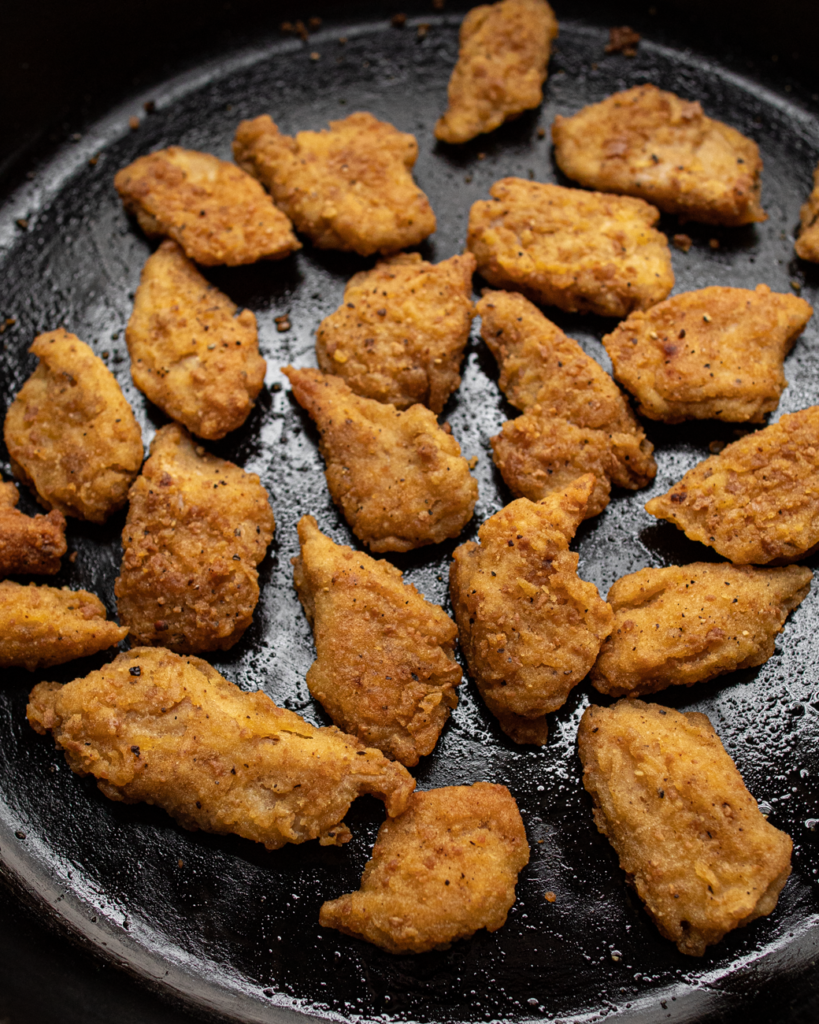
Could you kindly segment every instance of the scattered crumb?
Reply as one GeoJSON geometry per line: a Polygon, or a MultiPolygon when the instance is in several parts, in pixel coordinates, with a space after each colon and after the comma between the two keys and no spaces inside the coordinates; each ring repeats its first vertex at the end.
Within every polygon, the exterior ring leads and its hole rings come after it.
{"type": "Polygon", "coordinates": [[[726,442],[719,440],[715,440],[710,442],[708,446],[709,450],[712,454],[719,454],[726,446],[726,442]]]}
{"type": "Polygon", "coordinates": [[[99,154],[97,154],[89,158],[88,162],[90,166],[95,166],[97,163],[99,158],[99,154]]]}
{"type": "Polygon", "coordinates": [[[691,237],[683,233],[675,234],[672,239],[673,245],[679,250],[683,252],[688,252],[691,248],[693,244],[691,237]]]}
{"type": "Polygon", "coordinates": [[[605,53],[620,53],[627,57],[632,57],[636,56],[637,47],[641,39],[641,35],[628,26],[620,26],[609,28],[610,38],[609,42],[605,47],[605,53]]]}
{"type": "Polygon", "coordinates": [[[277,328],[277,331],[281,333],[290,330],[292,325],[289,319],[289,315],[287,314],[273,318],[277,328]]]}
{"type": "Polygon", "coordinates": [[[477,455],[473,455],[470,459],[467,460],[467,464],[470,470],[474,470],[478,463],[479,459],[477,455]]]}
{"type": "Polygon", "coordinates": [[[71,137],[73,141],[80,141],[82,137],[81,133],[77,132],[74,132],[71,137]]]}
{"type": "Polygon", "coordinates": [[[479,152],[477,155],[477,159],[479,160],[483,160],[487,157],[485,152],[479,152]]]}
{"type": "Polygon", "coordinates": [[[452,435],[452,430],[451,425],[447,420],[441,425],[441,429],[447,434],[452,435]]]}
{"type": "Polygon", "coordinates": [[[184,862],[182,859],[178,859],[178,860],[177,864],[180,869],[184,867],[184,862]]]}
{"type": "Polygon", "coordinates": [[[427,23],[423,23],[418,25],[417,31],[417,35],[419,39],[424,39],[429,31],[430,25],[427,23]]]}
{"type": "Polygon", "coordinates": [[[546,132],[545,128],[541,126],[537,130],[537,138],[542,139],[546,136],[546,132]]]}
{"type": "Polygon", "coordinates": [[[797,292],[801,291],[802,287],[802,283],[796,279],[792,279],[790,282],[791,287],[797,292]]]}
{"type": "Polygon", "coordinates": [[[391,19],[391,24],[395,27],[402,27],[406,23],[407,17],[405,13],[396,13],[391,19]]]}
{"type": "Polygon", "coordinates": [[[25,231],[28,227],[28,220],[25,218],[20,218],[16,220],[17,225],[25,231]]]}
{"type": "Polygon", "coordinates": [[[156,109],[156,105],[155,100],[151,99],[144,102],[143,107],[144,111],[149,114],[154,113],[156,109]]]}
{"type": "Polygon", "coordinates": [[[68,557],[68,561],[73,564],[75,563],[77,558],[78,552],[75,550],[71,552],[71,553],[68,557]]]}
{"type": "Polygon", "coordinates": [[[715,238],[711,238],[709,241],[709,245],[712,250],[716,250],[719,249],[720,245],[719,239],[715,238]]]}
{"type": "Polygon", "coordinates": [[[445,0],[433,0],[433,5],[434,9],[438,10],[442,10],[445,5],[445,0]]]}
{"type": "Polygon", "coordinates": [[[556,902],[556,894],[551,891],[547,891],[544,895],[545,900],[550,903],[556,902]]]}
{"type": "Polygon", "coordinates": [[[128,121],[129,128],[132,130],[137,130],[140,125],[140,120],[136,115],[132,115],[128,121]]]}
{"type": "Polygon", "coordinates": [[[322,21],[321,17],[313,16],[308,19],[308,28],[312,31],[316,31],[321,27],[322,21]]]}
{"type": "Polygon", "coordinates": [[[318,52],[314,51],[310,53],[310,59],[313,61],[317,61],[320,59],[320,55],[318,52]]]}
{"type": "Polygon", "coordinates": [[[708,313],[704,313],[703,316],[703,321],[707,323],[710,323],[712,318],[711,317],[708,313]]]}
{"type": "Polygon", "coordinates": [[[341,36],[338,40],[339,44],[344,45],[347,43],[347,37],[345,36],[341,36]]]}
{"type": "Polygon", "coordinates": [[[472,182],[473,178],[472,174],[467,174],[464,179],[464,182],[468,184],[472,182]]]}

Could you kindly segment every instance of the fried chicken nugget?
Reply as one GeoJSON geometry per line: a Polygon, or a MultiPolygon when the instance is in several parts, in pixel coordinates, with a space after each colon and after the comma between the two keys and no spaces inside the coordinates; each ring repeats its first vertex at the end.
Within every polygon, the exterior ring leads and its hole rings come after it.
{"type": "Polygon", "coordinates": [[[249,626],[260,594],[257,569],[273,537],[275,522],[268,495],[256,474],[247,473],[234,464],[206,453],[180,425],[163,427],[154,437],[149,458],[130,492],[130,507],[122,535],[123,561],[115,589],[120,617],[138,644],[163,646],[183,654],[232,648],[249,626]]]}
{"type": "Polygon", "coordinates": [[[161,648],[134,648],[101,669],[63,686],[43,681],[32,690],[27,709],[28,722],[39,734],[51,730],[71,769],[81,775],[92,774],[105,797],[127,803],[146,802],[163,808],[186,829],[235,834],[264,844],[269,850],[318,838],[321,845],[340,845],[352,837],[342,820],[355,798],[370,793],[383,801],[390,817],[403,812],[416,783],[405,769],[333,727],[315,728],[294,712],[280,708],[262,691],[246,692],[224,678],[203,659],[180,656],[161,648]]]}
{"type": "Polygon", "coordinates": [[[54,509],[46,515],[27,516],[15,508],[20,497],[15,484],[0,482],[0,578],[10,575],[23,574],[53,575],[60,570],[60,560],[67,550],[65,535],[66,521],[62,514],[54,509]]]}
{"type": "Polygon", "coordinates": [[[417,404],[402,412],[392,406],[355,395],[343,380],[309,368],[299,369],[288,367],[283,370],[293,386],[293,395],[315,422],[321,434],[320,449],[326,463],[326,478],[331,496],[343,512],[355,535],[374,552],[404,551],[456,537],[471,518],[479,490],[454,437],[442,429],[431,411],[417,404]]]}
{"type": "Polygon", "coordinates": [[[489,191],[493,199],[474,203],[470,210],[467,247],[476,256],[479,273],[493,286],[520,291],[535,301],[571,312],[590,312],[620,318],[637,309],[645,309],[665,298],[675,284],[666,236],[654,228],[660,213],[645,201],[509,177],[494,183],[489,191]]]}
{"type": "Polygon", "coordinates": [[[458,372],[474,314],[471,296],[475,259],[471,253],[453,257],[436,265],[423,261],[419,253],[402,254],[377,264],[374,269],[356,274],[347,284],[342,305],[322,322],[316,334],[317,361],[322,372],[341,377],[356,394],[405,409],[416,403],[424,404],[438,415],[462,379],[458,372]]]}
{"type": "Polygon", "coordinates": [[[736,227],[768,219],[760,204],[762,162],[757,144],[730,126],[705,116],[699,102],[690,102],[648,83],[614,94],[599,103],[585,107],[572,117],[556,116],[552,129],[555,158],[562,172],[586,187],[644,198],[665,212],[678,214],[689,220],[736,227]]]}
{"type": "Polygon", "coordinates": [[[726,933],[772,911],[791,870],[792,839],[766,821],[705,714],[681,712],[627,698],[608,708],[592,706],[585,711],[578,732],[579,752],[584,768],[583,783],[595,802],[594,819],[599,831],[608,837],[628,878],[663,936],[676,943],[681,953],[701,957],[707,946],[719,942],[726,933]]]}
{"type": "Polygon", "coordinates": [[[129,488],[142,463],[143,451],[140,427],[113,374],[83,341],[63,329],[39,335],[29,349],[41,360],[8,409],[3,431],[15,475],[34,489],[45,508],[100,524],[125,503],[129,488]]]}
{"type": "Polygon", "coordinates": [[[478,6],[470,10],[461,24],[459,55],[448,86],[448,109],[435,126],[435,137],[447,143],[464,143],[483,133],[491,132],[504,122],[520,115],[523,111],[538,107],[543,99],[542,87],[546,77],[552,42],[558,36],[558,24],[553,10],[545,0],[502,0],[496,4],[478,6]]]}
{"type": "Polygon", "coordinates": [[[819,164],[814,171],[813,180],[814,184],[810,195],[805,204],[801,207],[800,216],[801,223],[799,235],[795,243],[796,254],[802,259],[813,262],[819,262],[819,164]]]}
{"type": "Polygon", "coordinates": [[[478,781],[470,786],[452,786],[414,793],[401,816],[385,821],[379,831],[370,861],[365,866],[360,890],[323,903],[319,923],[372,943],[392,953],[415,953],[447,948],[456,940],[469,937],[482,927],[493,933],[503,925],[514,902],[517,877],[530,858],[524,826],[516,803],[506,786],[478,781]]]}
{"type": "Polygon", "coordinates": [[[553,492],[537,504],[521,497],[484,522],[478,531],[479,543],[468,542],[455,549],[450,569],[450,593],[467,667],[483,698],[505,733],[517,743],[544,744],[548,735],[545,715],[563,706],[572,688],[591,670],[603,641],[612,630],[614,618],[611,608],[600,598],[595,586],[577,577],[578,556],[567,548],[584,516],[595,481],[590,473],[573,481],[563,492],[553,492]]]}
{"type": "Polygon", "coordinates": [[[316,247],[352,251],[364,256],[379,252],[386,255],[418,244],[435,231],[436,219],[426,196],[413,181],[411,171],[418,157],[417,139],[364,112],[357,112],[342,120],[330,122],[330,130],[299,132],[294,138],[282,134],[267,114],[239,124],[233,144],[234,157],[240,166],[260,180],[271,193],[277,205],[287,213],[299,231],[307,235],[316,247]]]}

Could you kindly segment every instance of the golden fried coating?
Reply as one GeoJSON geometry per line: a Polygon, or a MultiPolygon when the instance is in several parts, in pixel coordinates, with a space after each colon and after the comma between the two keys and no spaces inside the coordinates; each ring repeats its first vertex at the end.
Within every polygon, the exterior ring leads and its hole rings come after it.
{"type": "Polygon", "coordinates": [[[455,549],[450,569],[450,593],[466,663],[489,709],[495,714],[502,729],[517,743],[545,744],[547,735],[546,714],[563,706],[572,688],[587,675],[598,655],[601,643],[612,630],[613,614],[593,585],[577,577],[578,556],[567,548],[583,517],[595,482],[590,473],[571,482],[564,491],[551,493],[537,504],[524,497],[513,502],[486,521],[479,529],[479,543],[468,542],[455,549]]]}
{"type": "Polygon", "coordinates": [[[128,490],[142,463],[143,449],[140,428],[114,376],[85,343],[63,329],[39,335],[29,349],[41,360],[8,409],[3,432],[15,475],[34,489],[44,506],[70,516],[101,523],[126,502],[128,490]]]}
{"type": "Polygon", "coordinates": [[[330,494],[342,510],[355,535],[373,551],[405,551],[458,536],[471,517],[479,490],[454,437],[442,429],[431,411],[418,404],[403,412],[395,407],[355,395],[341,378],[321,374],[317,369],[283,369],[293,387],[293,395],[314,420],[321,434],[320,449],[326,462],[326,477],[330,494]]]}
{"type": "Polygon", "coordinates": [[[471,296],[475,260],[471,253],[453,257],[436,265],[423,261],[419,253],[402,254],[377,264],[374,269],[356,274],[347,284],[342,305],[322,322],[316,334],[317,361],[322,372],[341,377],[356,394],[405,409],[416,403],[427,405],[437,415],[460,383],[459,369],[474,312],[471,296]]]}
{"type": "Polygon", "coordinates": [[[814,187],[808,199],[801,209],[800,214],[801,223],[799,235],[795,244],[796,255],[805,260],[813,262],[819,262],[819,165],[813,175],[814,187]]]}
{"type": "Polygon", "coordinates": [[[760,283],[755,290],[714,286],[674,296],[644,312],[634,312],[602,340],[613,364],[615,378],[637,398],[642,416],[675,424],[687,419],[713,418],[733,422],[762,422],[765,415],[775,409],[787,384],[782,368],[783,360],[812,315],[813,309],[804,299],[788,294],[772,293],[768,286],[760,283]]]}
{"type": "Polygon", "coordinates": [[[705,714],[683,713],[628,698],[609,708],[591,706],[583,715],[578,733],[579,751],[584,767],[583,783],[595,802],[594,818],[599,831],[608,837],[628,878],[663,936],[675,942],[681,953],[698,956],[728,932],[772,911],[791,870],[791,839],[766,821],[705,714]]]}
{"type": "Polygon", "coordinates": [[[238,167],[209,154],[172,146],[139,158],[116,174],[114,183],[127,211],[135,216],[141,228],[149,237],[166,236],[177,242],[189,258],[205,266],[225,264],[231,266],[253,263],[262,259],[280,259],[301,248],[287,216],[277,208],[257,181],[238,167]]]}
{"type": "Polygon", "coordinates": [[[614,94],[568,118],[556,116],[552,129],[555,158],[562,172],[586,187],[644,198],[664,212],[679,214],[685,219],[734,227],[768,219],[760,204],[762,162],[757,144],[730,126],[705,116],[700,102],[685,101],[673,93],[660,90],[652,84],[644,84],[614,94]]]}
{"type": "Polygon", "coordinates": [[[319,923],[373,943],[392,953],[415,953],[448,948],[453,941],[469,937],[482,927],[492,932],[501,928],[515,899],[515,887],[520,870],[529,862],[529,847],[517,804],[505,786],[479,781],[470,786],[452,786],[413,793],[402,815],[387,821],[380,828],[370,861],[365,868],[359,890],[322,904],[319,923]]]}
{"type": "Polygon", "coordinates": [[[814,406],[782,417],[778,422],[728,445],[721,453],[706,459],[687,472],[666,494],[651,499],[645,507],[650,514],[673,523],[691,539],[703,543],[736,564],[798,561],[819,544],[819,406],[814,406]]]}
{"type": "Polygon", "coordinates": [[[516,117],[526,110],[538,107],[543,100],[542,86],[546,78],[552,41],[558,36],[558,22],[547,0],[501,0],[497,3],[472,8],[461,23],[459,55],[448,86],[448,109],[435,126],[435,137],[447,143],[464,143],[483,133],[491,132],[505,121],[516,117]]]}
{"type": "Polygon", "coordinates": [[[129,627],[136,643],[162,646],[181,653],[230,649],[241,637],[250,624],[260,594],[257,569],[272,539],[275,524],[267,493],[256,474],[249,474],[234,464],[204,452],[183,428],[175,424],[162,428],[155,437],[142,473],[131,488],[129,513],[122,533],[123,561],[115,587],[120,619],[129,627]]]}
{"type": "Polygon", "coordinates": [[[262,691],[246,692],[224,678],[203,659],[180,656],[161,648],[134,648],[100,670],[62,686],[44,681],[32,690],[27,711],[29,723],[41,735],[50,730],[74,772],[93,775],[105,797],[127,803],[146,802],[163,808],[186,829],[235,834],[264,844],[270,850],[318,838],[321,845],[340,845],[352,837],[342,820],[354,799],[365,793],[381,798],[392,817],[404,811],[415,784],[406,769],[334,728],[315,728],[294,712],[280,708],[262,691]]]}
{"type": "Polygon", "coordinates": [[[473,203],[469,218],[467,248],[476,256],[479,273],[493,286],[519,291],[538,302],[572,312],[590,312],[605,316],[624,317],[636,309],[645,309],[666,297],[675,284],[667,238],[654,228],[660,213],[645,201],[507,177],[493,184],[489,192],[494,199],[473,203]]]}
{"type": "Polygon", "coordinates": [[[67,550],[65,535],[66,520],[62,514],[54,509],[46,515],[27,516],[15,508],[19,499],[16,484],[0,482],[0,578],[10,575],[23,574],[53,575],[59,571],[61,558],[67,550]]]}
{"type": "Polygon", "coordinates": [[[314,635],[317,656],[306,677],[311,694],[320,702],[338,727],[410,767],[432,751],[451,712],[457,705],[456,686],[461,682],[461,670],[453,656],[457,627],[441,608],[426,601],[413,586],[402,582],[402,573],[388,562],[337,544],[319,531],[315,518],[307,515],[297,524],[302,554],[293,560],[295,586],[314,635]]]}
{"type": "Polygon", "coordinates": [[[277,205],[287,213],[299,231],[307,235],[316,247],[353,251],[365,256],[378,252],[386,255],[418,244],[435,230],[436,219],[426,196],[413,181],[411,171],[417,159],[418,147],[415,136],[402,132],[362,111],[339,121],[330,121],[330,130],[299,132],[294,138],[282,134],[267,114],[239,124],[233,144],[234,157],[240,166],[260,180],[271,193],[277,205]]]}

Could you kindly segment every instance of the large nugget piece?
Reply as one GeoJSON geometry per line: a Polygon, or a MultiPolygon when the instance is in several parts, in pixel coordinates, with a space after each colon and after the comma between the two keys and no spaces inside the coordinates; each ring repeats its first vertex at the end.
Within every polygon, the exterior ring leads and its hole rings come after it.
{"type": "Polygon", "coordinates": [[[392,953],[416,953],[446,948],[454,941],[470,936],[483,927],[492,933],[502,926],[515,899],[515,887],[520,870],[529,862],[529,847],[517,804],[505,786],[478,781],[470,786],[450,786],[412,794],[405,812],[381,825],[370,861],[365,868],[359,890],[322,904],[319,923],[370,942],[392,953]]]}
{"type": "Polygon", "coordinates": [[[801,258],[813,262],[819,262],[819,166],[816,167],[813,178],[814,186],[808,199],[801,209],[800,216],[801,223],[799,235],[795,244],[795,252],[801,258]]]}
{"type": "Polygon", "coordinates": [[[321,434],[320,448],[326,463],[326,478],[332,499],[340,506],[355,535],[376,552],[409,550],[457,536],[471,517],[479,490],[454,437],[442,429],[431,411],[418,404],[403,412],[392,406],[355,395],[342,380],[313,369],[284,369],[293,387],[293,395],[315,421],[321,434]]]}
{"type": "Polygon", "coordinates": [[[44,681],[32,690],[27,711],[29,722],[39,734],[50,730],[74,772],[94,775],[101,791],[111,799],[128,803],[145,802],[162,807],[186,829],[235,834],[264,844],[269,850],[318,838],[322,845],[338,845],[352,838],[342,819],[355,799],[365,793],[383,799],[389,816],[402,813],[415,784],[406,769],[334,728],[315,728],[295,713],[278,707],[264,692],[244,692],[200,658],[180,656],[160,648],[134,648],[100,670],[62,686],[44,681]]]}
{"type": "Polygon", "coordinates": [[[46,515],[26,516],[15,507],[20,499],[16,484],[0,482],[0,578],[10,575],[23,574],[53,575],[59,571],[61,558],[67,550],[65,535],[66,522],[63,514],[53,509],[46,515]]]}
{"type": "Polygon", "coordinates": [[[413,181],[411,171],[417,159],[418,147],[415,137],[362,111],[339,121],[330,121],[330,130],[298,132],[295,138],[282,134],[267,114],[239,124],[233,145],[236,162],[263,183],[300,232],[306,234],[317,247],[353,251],[365,256],[378,252],[386,254],[417,245],[435,230],[436,220],[428,199],[413,181]]]}
{"type": "Polygon", "coordinates": [[[772,911],[791,870],[791,839],[766,821],[705,714],[685,713],[636,700],[623,700],[609,708],[592,706],[584,713],[578,733],[579,751],[584,768],[583,783],[595,802],[594,820],[600,832],[608,837],[628,878],[663,936],[675,942],[682,953],[699,956],[728,932],[772,911]]]}
{"type": "Polygon", "coordinates": [[[83,341],[62,329],[37,336],[30,349],[41,362],[12,402],[5,418],[4,435],[16,476],[34,488],[43,504],[64,514],[101,523],[125,503],[130,485],[139,471],[143,455],[141,432],[132,411],[112,373],[83,341]]]}
{"type": "Polygon", "coordinates": [[[267,494],[257,475],[247,473],[232,463],[207,454],[176,424],[163,427],[154,438],[149,459],[131,490],[129,511],[122,535],[123,561],[115,587],[121,621],[129,626],[136,643],[164,646],[181,653],[229,649],[239,640],[251,621],[259,596],[257,564],[262,561],[274,532],[274,519],[267,494]]]}
{"type": "Polygon", "coordinates": [[[666,237],[654,228],[660,216],[656,208],[641,200],[529,181],[518,178],[505,178],[490,187],[491,200],[474,202],[469,217],[467,247],[476,256],[479,273],[493,286],[520,291],[535,301],[571,312],[590,312],[605,316],[624,317],[636,309],[645,309],[666,297],[675,284],[666,237]]]}
{"type": "Polygon", "coordinates": [[[402,410],[420,402],[440,414],[448,398],[460,385],[459,369],[474,312],[471,296],[475,260],[471,253],[453,257],[436,265],[423,261],[419,253],[399,255],[377,264],[374,269],[356,274],[346,286],[342,305],[322,322],[316,334],[316,350],[319,367],[325,373],[341,377],[357,395],[389,403],[402,410]]]}

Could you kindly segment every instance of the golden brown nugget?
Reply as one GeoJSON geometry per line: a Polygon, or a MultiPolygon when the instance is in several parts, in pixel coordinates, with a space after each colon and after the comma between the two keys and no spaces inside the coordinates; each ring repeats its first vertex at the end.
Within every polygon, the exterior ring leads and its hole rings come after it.
{"type": "Polygon", "coordinates": [[[590,312],[605,316],[624,317],[636,309],[645,309],[667,297],[675,283],[666,236],[655,229],[660,212],[642,200],[529,181],[518,178],[504,178],[490,187],[491,200],[474,202],[469,217],[467,247],[476,257],[479,272],[492,286],[520,291],[535,301],[571,312],[590,312]]]}
{"type": "Polygon", "coordinates": [[[42,504],[65,515],[101,523],[127,501],[128,490],[141,465],[143,456],[141,432],[132,411],[112,373],[84,342],[63,329],[39,335],[29,349],[41,360],[8,409],[3,432],[15,475],[35,490],[42,504]]]}
{"type": "Polygon", "coordinates": [[[819,543],[819,405],[780,417],[778,422],[728,445],[722,452],[697,464],[665,494],[652,499],[644,506],[650,514],[673,523],[690,538],[706,545],[736,564],[787,562],[801,559],[819,543]]]}
{"type": "Polygon", "coordinates": [[[413,181],[411,172],[419,150],[414,136],[400,131],[362,111],[339,121],[330,121],[330,130],[299,132],[294,138],[282,134],[267,114],[239,124],[233,144],[234,157],[240,166],[260,180],[271,193],[277,205],[287,213],[299,231],[307,235],[316,247],[353,251],[365,256],[378,252],[386,255],[418,244],[435,230],[436,219],[426,196],[413,181]]]}
{"type": "Polygon", "coordinates": [[[453,656],[458,627],[441,608],[426,601],[413,586],[403,582],[401,572],[389,563],[337,544],[320,532],[313,516],[304,516],[297,525],[302,554],[293,560],[295,585],[314,635],[317,657],[306,676],[309,690],[341,729],[410,767],[432,751],[457,700],[455,689],[463,673],[453,656]]]}
{"type": "Polygon", "coordinates": [[[570,178],[587,187],[644,198],[664,212],[679,214],[685,219],[735,227],[768,219],[760,204],[762,162],[757,144],[730,126],[705,116],[700,102],[690,102],[648,83],[614,94],[568,118],[556,116],[552,129],[557,165],[570,178]]]}
{"type": "Polygon", "coordinates": [[[637,398],[639,413],[649,418],[676,424],[687,419],[718,419],[733,422],[762,422],[765,415],[775,409],[787,384],[782,368],[783,360],[812,315],[813,309],[804,299],[788,294],[772,293],[768,286],[760,283],[755,290],[715,286],[677,295],[645,311],[634,312],[602,340],[613,364],[615,378],[637,398]]]}
{"type": "Polygon", "coordinates": [[[802,207],[800,213],[801,227],[795,246],[796,255],[803,259],[812,262],[819,262],[819,166],[814,170],[813,183],[813,189],[807,201],[802,207]]]}
{"type": "Polygon", "coordinates": [[[370,942],[392,953],[415,953],[447,948],[456,940],[469,937],[482,927],[493,933],[503,925],[514,902],[518,873],[529,861],[529,847],[517,804],[505,786],[480,781],[470,786],[450,786],[412,794],[406,812],[382,824],[358,891],[324,903],[320,912],[320,924],[370,942]]]}
{"type": "Polygon", "coordinates": [[[374,552],[405,551],[458,536],[471,517],[479,490],[454,437],[442,429],[433,413],[419,404],[400,412],[395,407],[355,395],[342,380],[314,369],[283,369],[293,388],[294,397],[314,420],[321,434],[320,449],[326,463],[326,477],[331,497],[342,510],[355,535],[374,552]]]}
{"type": "Polygon", "coordinates": [[[178,243],[189,258],[204,266],[249,264],[262,259],[280,259],[301,248],[287,216],[277,208],[261,186],[253,177],[234,165],[209,154],[172,146],[139,158],[116,174],[114,183],[127,211],[135,216],[142,230],[150,237],[167,236],[178,243]]]}
{"type": "Polygon", "coordinates": [[[538,107],[543,99],[542,87],[546,77],[552,42],[558,35],[558,23],[553,11],[545,0],[502,0],[496,4],[478,6],[470,10],[461,24],[459,55],[448,86],[448,109],[435,126],[435,137],[447,143],[465,143],[480,134],[493,131],[505,121],[516,117],[526,110],[538,107]]]}
{"type": "Polygon", "coordinates": [[[247,473],[234,464],[204,452],[183,428],[175,424],[162,428],[154,438],[148,460],[130,492],[130,506],[122,536],[123,560],[115,588],[120,618],[131,630],[135,643],[162,646],[181,653],[230,649],[250,625],[259,596],[257,565],[263,560],[276,526],[267,493],[256,474],[247,473]]]}
{"type": "Polygon", "coordinates": [[[370,793],[383,801],[390,817],[402,813],[416,784],[406,769],[334,728],[315,728],[294,712],[279,708],[264,692],[244,692],[200,658],[180,656],[162,648],[134,648],[100,670],[64,685],[44,682],[33,688],[27,710],[29,724],[42,735],[49,729],[73,771],[94,776],[104,796],[127,803],[146,802],[163,808],[186,829],[235,834],[262,843],[270,850],[318,838],[321,845],[340,845],[352,837],[342,820],[355,798],[370,793]]]}
{"type": "Polygon", "coordinates": [[[704,563],[644,569],[616,580],[606,597],[614,612],[614,628],[604,643],[589,679],[599,692],[617,697],[652,693],[674,685],[690,686],[729,672],[761,665],[774,654],[776,636],[781,632],[787,617],[809,593],[812,572],[804,567],[763,568],[704,563]]]}
{"type": "Polygon", "coordinates": [[[346,286],[342,305],[322,322],[316,336],[317,361],[322,372],[341,377],[356,394],[405,409],[414,404],[424,404],[438,414],[461,381],[459,370],[474,311],[471,296],[475,260],[471,253],[454,257],[435,265],[423,261],[419,253],[399,255],[378,263],[374,269],[356,274],[346,286]]]}
{"type": "Polygon", "coordinates": [[[248,308],[239,312],[237,306],[213,285],[209,284],[175,242],[166,239],[145,264],[126,333],[134,382],[156,406],[198,436],[217,440],[244,423],[264,383],[266,364],[258,351],[256,318],[248,308]]]}
{"type": "Polygon", "coordinates": [[[52,575],[60,571],[60,560],[67,550],[65,535],[66,521],[62,514],[54,509],[46,515],[26,516],[15,507],[19,499],[18,488],[12,483],[0,483],[0,578],[10,575],[24,574],[52,575]]]}
{"type": "Polygon", "coordinates": [[[595,802],[594,817],[598,830],[609,838],[621,865],[662,935],[676,943],[681,953],[698,956],[728,932],[772,911],[791,870],[791,839],[766,821],[705,714],[684,713],[629,698],[609,708],[591,706],[583,715],[578,733],[579,751],[584,767],[583,783],[595,802]]]}

